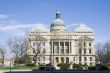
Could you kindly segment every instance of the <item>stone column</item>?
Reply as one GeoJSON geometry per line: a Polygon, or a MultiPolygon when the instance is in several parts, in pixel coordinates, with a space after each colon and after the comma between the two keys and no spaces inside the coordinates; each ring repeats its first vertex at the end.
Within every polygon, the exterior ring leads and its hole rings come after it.
{"type": "Polygon", "coordinates": [[[63,46],[64,46],[63,51],[64,49],[64,54],[66,54],[65,49],[65,40],[63,46]]]}
{"type": "Polygon", "coordinates": [[[69,55],[71,53],[70,50],[70,40],[69,43],[69,55]]]}
{"type": "Polygon", "coordinates": [[[51,42],[52,46],[51,44],[51,50],[53,56],[53,41],[51,42]]]}
{"type": "Polygon", "coordinates": [[[69,54],[71,54],[71,42],[69,42],[69,54]]]}
{"type": "Polygon", "coordinates": [[[60,40],[58,43],[58,51],[59,53],[57,54],[60,54],[60,40]]]}

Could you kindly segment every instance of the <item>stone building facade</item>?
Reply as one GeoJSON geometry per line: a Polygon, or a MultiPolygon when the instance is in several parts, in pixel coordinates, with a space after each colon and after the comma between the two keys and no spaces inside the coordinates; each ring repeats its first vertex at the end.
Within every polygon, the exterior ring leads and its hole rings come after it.
{"type": "MultiPolygon", "coordinates": [[[[31,29],[30,33],[29,34],[30,41],[31,43],[31,48],[26,52],[32,57],[34,56],[34,51],[37,51],[37,52],[39,51],[39,53],[37,57],[37,63],[40,64],[47,64],[51,62],[53,66],[54,65],[57,69],[57,64],[60,63],[61,63],[78,64],[80,64],[78,63],[85,65],[83,64],[90,65],[95,65],[95,51],[96,53],[95,44],[94,33],[93,29],[92,29],[84,24],[82,23],[78,26],[75,28],[73,32],[68,32],[66,26],[65,22],[61,19],[61,14],[58,10],[56,13],[56,17],[52,23],[51,22],[50,30],[45,27],[41,24],[37,25],[31,29]],[[33,48],[34,50],[33,52],[33,48]],[[40,50],[38,50],[39,48],[40,50]]],[[[72,29],[71,27],[70,29],[72,29]]]]}

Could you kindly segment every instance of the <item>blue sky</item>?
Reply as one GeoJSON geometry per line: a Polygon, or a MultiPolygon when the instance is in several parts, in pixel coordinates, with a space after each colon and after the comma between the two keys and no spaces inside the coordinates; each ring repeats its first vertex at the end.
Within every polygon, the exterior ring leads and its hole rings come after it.
{"type": "Polygon", "coordinates": [[[63,18],[66,24],[70,30],[71,31],[73,30],[73,26],[77,25],[82,22],[94,29],[95,33],[96,40],[99,41],[103,41],[110,40],[110,30],[109,32],[110,26],[110,0],[0,0],[0,43],[4,45],[7,40],[8,39],[14,36],[21,36],[34,25],[39,23],[43,23],[45,26],[49,27],[51,23],[55,18],[55,14],[58,9],[61,11],[62,15],[62,20],[63,18]]]}

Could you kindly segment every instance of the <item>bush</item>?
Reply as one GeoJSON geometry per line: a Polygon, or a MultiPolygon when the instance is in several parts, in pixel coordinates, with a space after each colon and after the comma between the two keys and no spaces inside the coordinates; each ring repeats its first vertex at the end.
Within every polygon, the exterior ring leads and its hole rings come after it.
{"type": "Polygon", "coordinates": [[[89,66],[88,69],[91,70],[96,70],[96,67],[94,66],[89,66]]]}
{"type": "Polygon", "coordinates": [[[59,67],[61,68],[59,69],[68,69],[70,66],[70,64],[64,63],[60,63],[56,65],[59,67]]]}
{"type": "Polygon", "coordinates": [[[107,67],[103,65],[98,65],[100,66],[89,66],[88,69],[91,70],[108,70],[108,67],[107,67]]]}
{"type": "Polygon", "coordinates": [[[26,64],[26,66],[36,66],[33,64],[26,64]]]}
{"type": "Polygon", "coordinates": [[[46,70],[48,68],[45,66],[41,66],[40,65],[39,70],[46,70]]]}
{"type": "Polygon", "coordinates": [[[55,67],[49,64],[45,65],[41,65],[39,66],[39,70],[45,70],[50,71],[50,69],[53,70],[55,70],[55,67]]]}
{"type": "Polygon", "coordinates": [[[101,65],[101,70],[108,70],[108,67],[104,65],[101,65]]]}
{"type": "Polygon", "coordinates": [[[82,69],[82,65],[78,64],[73,64],[73,69],[82,69]]]}

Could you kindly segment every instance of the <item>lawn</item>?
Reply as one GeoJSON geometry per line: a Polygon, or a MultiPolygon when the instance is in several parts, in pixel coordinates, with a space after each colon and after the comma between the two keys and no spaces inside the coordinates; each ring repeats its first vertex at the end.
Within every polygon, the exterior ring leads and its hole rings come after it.
{"type": "Polygon", "coordinates": [[[38,65],[37,67],[33,66],[16,66],[14,67],[0,67],[0,70],[11,70],[9,69],[14,70],[27,70],[38,69],[38,65]]]}

